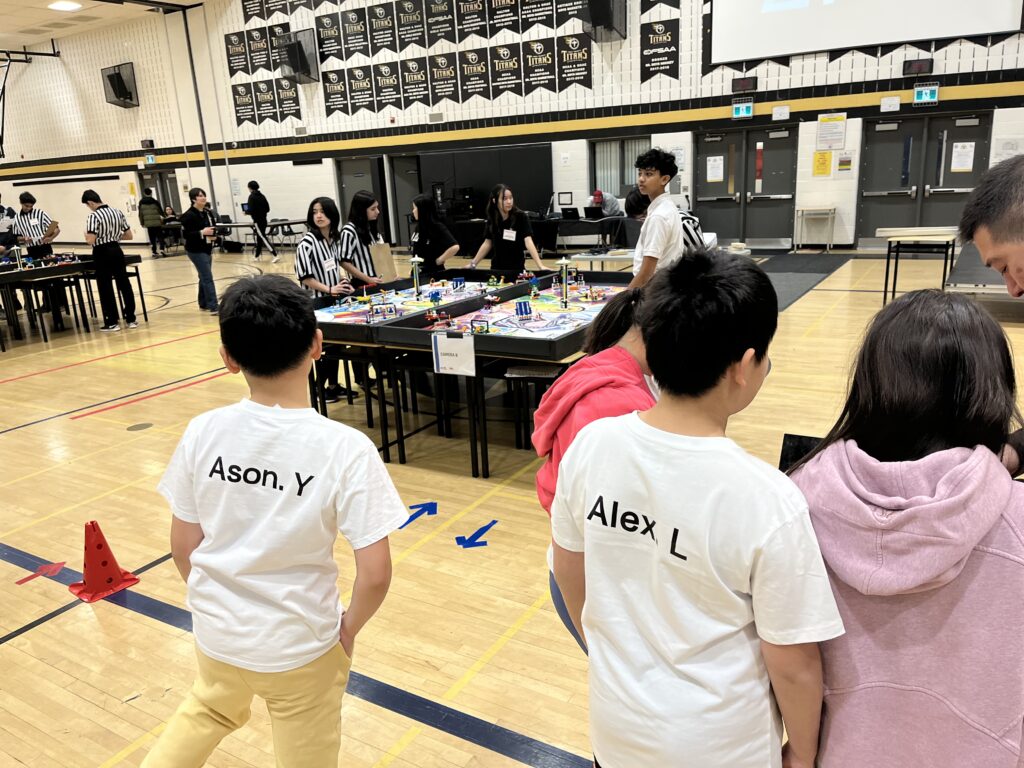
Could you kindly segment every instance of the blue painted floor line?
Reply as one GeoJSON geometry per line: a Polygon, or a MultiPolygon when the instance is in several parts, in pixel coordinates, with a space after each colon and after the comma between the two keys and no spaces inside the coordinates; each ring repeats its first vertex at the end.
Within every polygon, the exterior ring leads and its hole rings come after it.
{"type": "MultiPolygon", "coordinates": [[[[350,676],[347,692],[356,697],[425,725],[535,768],[589,768],[592,764],[590,760],[511,730],[353,671],[350,676]]],[[[183,630],[192,631],[191,613],[178,607],[130,590],[124,590],[104,599],[116,605],[183,630]]],[[[49,562],[31,554],[0,543],[0,560],[30,572],[49,562]]],[[[0,645],[84,603],[77,599],[0,638],[0,645]]],[[[65,585],[81,581],[82,575],[73,569],[64,568],[51,579],[65,585]]],[[[135,570],[136,575],[171,559],[166,555],[135,570]]]]}

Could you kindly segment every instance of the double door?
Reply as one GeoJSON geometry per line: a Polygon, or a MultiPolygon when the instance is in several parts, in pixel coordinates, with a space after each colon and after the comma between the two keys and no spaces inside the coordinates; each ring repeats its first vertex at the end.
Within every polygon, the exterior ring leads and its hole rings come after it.
{"type": "Polygon", "coordinates": [[[987,114],[898,119],[880,119],[865,121],[858,212],[858,244],[862,247],[882,245],[884,241],[875,237],[876,229],[884,228],[956,226],[967,198],[989,163],[991,116],[987,114]]]}
{"type": "Polygon", "coordinates": [[[178,189],[176,176],[174,172],[154,171],[142,171],[138,173],[140,186],[139,195],[140,198],[144,189],[150,188],[154,190],[153,195],[164,207],[171,206],[175,212],[179,214],[183,211],[178,189]]]}
{"type": "Polygon", "coordinates": [[[700,220],[703,231],[715,233],[723,247],[734,241],[744,241],[751,248],[790,248],[792,243],[797,152],[797,130],[793,127],[774,128],[700,134],[696,135],[695,202],[694,212],[700,220]]]}

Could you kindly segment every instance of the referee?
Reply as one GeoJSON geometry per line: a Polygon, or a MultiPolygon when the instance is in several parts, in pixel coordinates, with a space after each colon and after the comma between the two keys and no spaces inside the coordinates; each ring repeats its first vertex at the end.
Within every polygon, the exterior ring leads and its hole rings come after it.
{"type": "MultiPolygon", "coordinates": [[[[45,258],[53,255],[52,242],[61,231],[46,212],[36,206],[36,198],[28,191],[19,194],[21,209],[14,218],[13,229],[17,238],[25,247],[24,257],[36,260],[45,258]]],[[[47,291],[42,310],[51,310],[54,330],[64,330],[62,313],[67,307],[67,299],[59,281],[49,281],[47,285],[47,291]]]]}
{"type": "Polygon", "coordinates": [[[104,321],[101,331],[109,332],[121,330],[118,321],[118,306],[113,287],[115,281],[124,309],[124,318],[128,329],[137,328],[134,293],[126,271],[125,257],[120,245],[122,239],[132,239],[132,232],[123,213],[103,203],[98,194],[91,189],[84,192],[81,200],[91,211],[87,219],[85,239],[93,248],[93,262],[104,321]]]}

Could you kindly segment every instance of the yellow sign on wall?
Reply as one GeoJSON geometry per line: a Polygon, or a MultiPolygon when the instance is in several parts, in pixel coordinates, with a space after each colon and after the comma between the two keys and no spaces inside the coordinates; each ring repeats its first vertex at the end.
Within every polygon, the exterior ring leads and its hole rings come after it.
{"type": "Polygon", "coordinates": [[[831,177],[832,173],[832,167],[833,151],[815,151],[813,159],[813,177],[831,177]]]}

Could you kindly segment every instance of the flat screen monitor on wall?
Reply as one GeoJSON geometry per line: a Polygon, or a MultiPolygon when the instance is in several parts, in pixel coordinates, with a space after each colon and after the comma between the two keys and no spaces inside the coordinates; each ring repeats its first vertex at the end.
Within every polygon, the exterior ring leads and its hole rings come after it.
{"type": "Polygon", "coordinates": [[[977,3],[961,0],[877,0],[712,0],[712,62],[717,63],[747,61],[772,57],[910,41],[923,41],[1016,31],[1020,29],[1024,0],[983,0],[977,3]]]}
{"type": "Polygon", "coordinates": [[[313,29],[304,29],[277,37],[275,43],[281,53],[281,69],[283,76],[292,78],[299,83],[309,83],[319,81],[318,57],[313,29]]]}
{"type": "Polygon", "coordinates": [[[106,103],[125,108],[134,108],[140,106],[133,64],[131,62],[102,69],[101,73],[106,103]]]}

